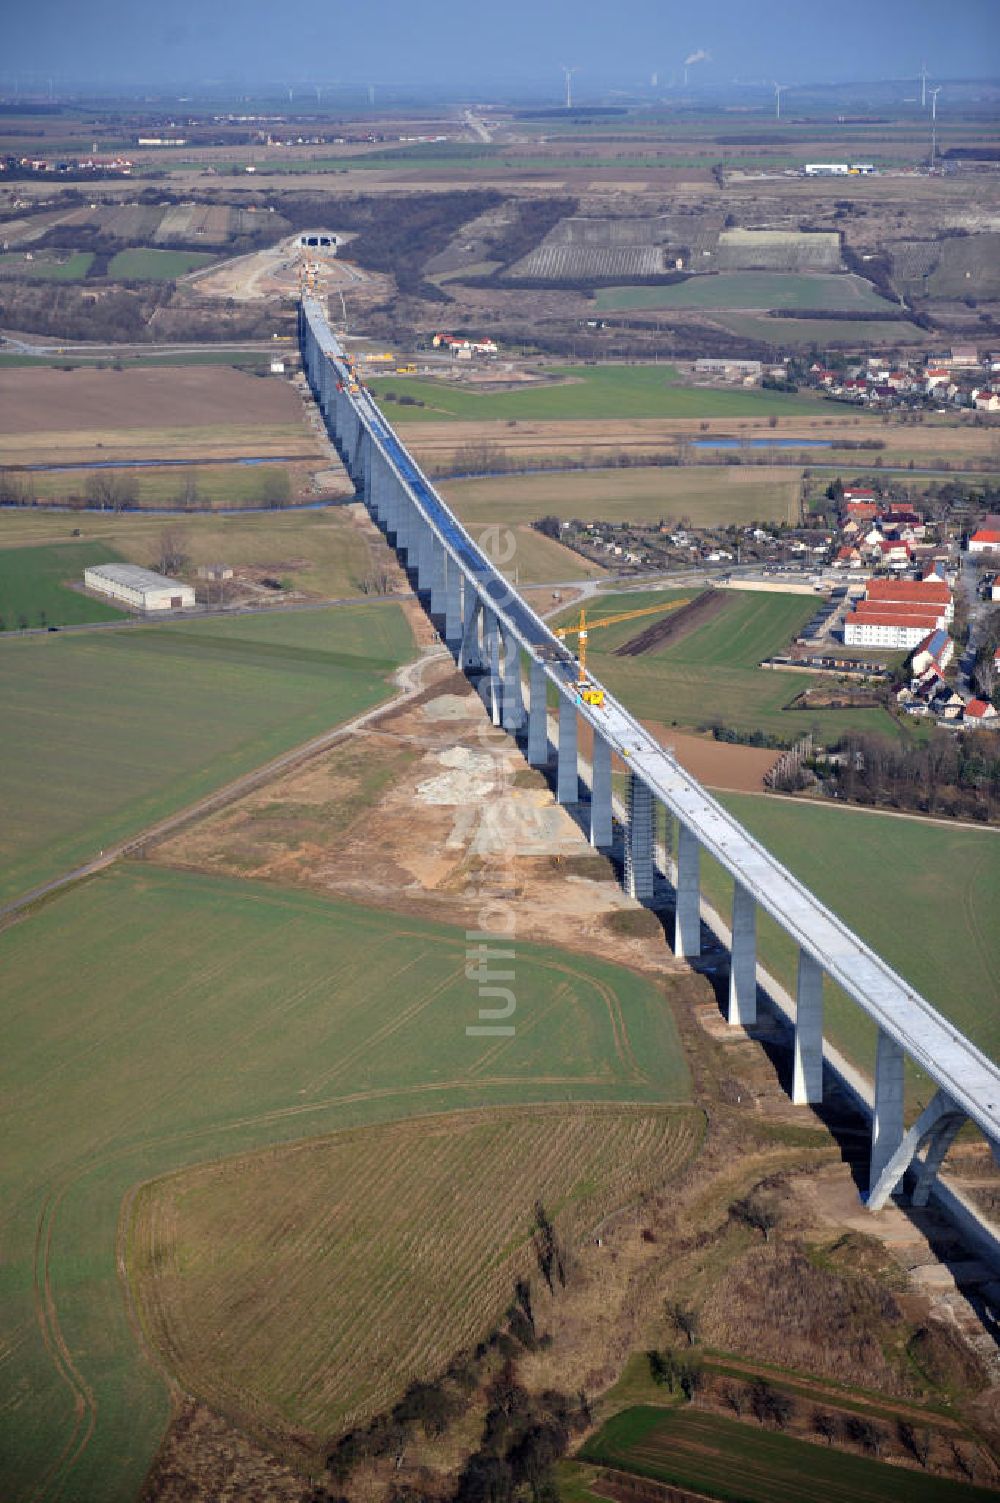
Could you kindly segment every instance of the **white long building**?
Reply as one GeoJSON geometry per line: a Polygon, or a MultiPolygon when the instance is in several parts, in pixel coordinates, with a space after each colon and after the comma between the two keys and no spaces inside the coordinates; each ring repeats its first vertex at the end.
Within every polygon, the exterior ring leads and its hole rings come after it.
{"type": "Polygon", "coordinates": [[[88,567],[84,572],[84,587],[138,609],[145,611],[161,611],[187,608],[195,605],[195,592],[191,586],[136,565],[121,563],[110,563],[88,567]]]}

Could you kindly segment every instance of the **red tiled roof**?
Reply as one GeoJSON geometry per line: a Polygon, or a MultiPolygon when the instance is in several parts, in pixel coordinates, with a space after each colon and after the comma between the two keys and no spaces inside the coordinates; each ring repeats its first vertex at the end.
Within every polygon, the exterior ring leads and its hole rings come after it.
{"type": "Polygon", "coordinates": [[[884,602],[888,601],[927,605],[948,605],[951,600],[951,591],[946,582],[941,580],[893,580],[871,579],[866,584],[867,600],[884,602]]]}
{"type": "Polygon", "coordinates": [[[965,714],[967,717],[980,718],[986,717],[992,707],[986,701],[979,699],[973,699],[968,702],[965,707],[965,714]]]}
{"type": "Polygon", "coordinates": [[[857,625],[890,626],[927,629],[936,627],[938,619],[929,611],[902,611],[896,612],[874,609],[866,610],[860,605],[847,619],[857,625]]]}

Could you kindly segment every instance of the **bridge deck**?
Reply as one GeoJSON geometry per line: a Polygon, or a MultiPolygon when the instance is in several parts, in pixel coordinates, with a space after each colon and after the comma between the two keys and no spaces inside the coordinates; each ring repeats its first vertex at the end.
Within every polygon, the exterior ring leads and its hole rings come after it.
{"type": "Polygon", "coordinates": [[[994,1141],[1000,1141],[1000,1069],[831,912],[698,783],[605,688],[603,708],[581,702],[575,688],[576,669],[559,640],[478,547],[424,475],[365,390],[348,396],[344,354],[316,300],[306,297],[302,307],[321,351],[332,361],[355,413],[447,551],[504,624],[514,632],[530,655],[543,663],[545,674],[562,694],[576,700],[579,714],[612,746],[660,801],[694,831],[700,843],[819,964],[994,1141]]]}

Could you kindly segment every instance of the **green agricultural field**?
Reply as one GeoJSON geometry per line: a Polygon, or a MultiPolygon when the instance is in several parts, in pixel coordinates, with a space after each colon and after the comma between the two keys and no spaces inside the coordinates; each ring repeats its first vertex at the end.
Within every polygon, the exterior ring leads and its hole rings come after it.
{"type": "MultiPolygon", "coordinates": [[[[996,1005],[996,978],[1000,971],[1000,929],[996,922],[997,895],[1000,891],[1000,834],[866,811],[727,792],[718,798],[798,877],[989,1056],[1000,1060],[1000,1025],[996,1005]]],[[[828,983],[828,1038],[863,1068],[873,1069],[875,1030],[859,1009],[828,983]]],[[[794,942],[762,914],[759,939],[761,960],[793,993],[797,955],[794,942]]],[[[702,875],[706,894],[725,917],[731,909],[732,881],[707,857],[702,875]]],[[[929,1087],[912,1072],[914,1100],[928,1099],[929,1087]]]]}
{"type": "Polygon", "coordinates": [[[71,583],[82,584],[85,567],[121,559],[119,552],[100,543],[63,544],[59,546],[4,548],[4,519],[0,517],[0,622],[6,631],[27,627],[44,627],[124,619],[127,613],[68,587],[71,583]]]}
{"type": "Polygon", "coordinates": [[[849,319],[835,320],[758,317],[724,312],[716,320],[733,334],[772,345],[808,349],[815,345],[820,350],[838,346],[861,348],[870,345],[896,345],[927,342],[926,332],[904,318],[856,321],[849,319]]]}
{"type": "MultiPolygon", "coordinates": [[[[688,1100],[689,1080],[680,1042],[661,987],[628,969],[518,941],[514,1036],[470,1036],[482,1000],[465,973],[467,942],[463,931],[261,884],[174,872],[145,863],[117,867],[55,899],[0,935],[6,1000],[0,1086],[6,1113],[2,1167],[4,1364],[0,1422],[6,1500],[59,1499],[61,1503],[131,1503],[169,1417],[167,1387],[137,1346],[117,1274],[116,1232],[133,1187],[184,1167],[370,1124],[460,1110],[575,1102],[598,1108],[626,1102],[656,1108],[688,1100]]],[[[519,1214],[513,1226],[498,1228],[498,1251],[527,1230],[519,1214]]]]}
{"type": "MultiPolygon", "coordinates": [[[[812,676],[776,672],[758,667],[762,659],[783,649],[817,609],[818,596],[727,590],[724,610],[695,631],[637,658],[614,657],[615,649],[637,633],[643,623],[626,623],[597,632],[589,642],[589,659],[595,673],[637,716],[663,724],[697,728],[719,724],[746,730],[762,729],[790,742],[811,729],[823,739],[835,739],[849,729],[898,734],[895,722],[882,709],[802,710],[788,708],[792,700],[814,681],[812,676]]],[[[600,596],[601,614],[634,609],[676,596],[677,592],[641,591],[600,596]]]]}
{"type": "Polygon", "coordinates": [[[618,1468],[730,1503],[855,1503],[971,1503],[996,1497],[993,1491],[873,1461],[860,1456],[689,1407],[670,1410],[645,1406],[629,1409],[611,1419],[580,1453],[581,1459],[618,1468]]]}
{"type": "Polygon", "coordinates": [[[181,623],[89,633],[22,637],[0,643],[0,699],[5,707],[5,755],[0,773],[0,799],[7,813],[0,834],[0,899],[15,896],[67,870],[285,750],[353,716],[388,696],[388,675],[414,652],[410,628],[397,604],[377,605],[181,623]]]}
{"type": "Polygon", "coordinates": [[[602,290],[597,293],[596,306],[600,311],[639,309],[804,309],[840,312],[887,312],[893,307],[877,294],[870,283],[854,275],[747,272],[692,277],[687,281],[661,287],[626,287],[602,290]]]}
{"type": "Polygon", "coordinates": [[[795,467],[700,465],[695,466],[645,467],[502,476],[490,479],[441,482],[438,487],[465,523],[491,522],[522,526],[550,514],[566,519],[648,522],[687,517],[691,526],[702,526],[797,521],[801,470],[795,467]]]}
{"type": "Polygon", "coordinates": [[[137,247],[119,251],[111,260],[108,269],[109,278],[122,280],[153,281],[173,280],[212,262],[218,258],[209,253],[137,247]]]}
{"type": "Polygon", "coordinates": [[[389,421],[406,424],[447,420],[482,421],[496,419],[555,420],[739,417],[816,414],[818,405],[813,398],[757,390],[720,391],[681,385],[674,367],[658,365],[605,367],[564,367],[557,372],[562,379],[511,392],[479,393],[450,381],[433,379],[377,377],[370,383],[373,394],[389,421]],[[386,390],[426,404],[422,407],[389,399],[386,390]]]}
{"type": "Polygon", "coordinates": [[[36,252],[32,261],[26,261],[24,252],[8,252],[0,254],[0,277],[13,277],[66,282],[84,280],[95,257],[92,252],[75,252],[64,258],[54,253],[36,252]]]}

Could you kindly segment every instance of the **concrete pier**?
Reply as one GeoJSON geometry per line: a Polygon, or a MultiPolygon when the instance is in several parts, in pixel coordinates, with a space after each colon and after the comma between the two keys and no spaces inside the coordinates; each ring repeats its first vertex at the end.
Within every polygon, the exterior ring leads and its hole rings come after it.
{"type": "Polygon", "coordinates": [[[613,833],[611,765],[612,760],[610,743],[595,731],[593,738],[590,826],[590,843],[597,848],[607,848],[612,845],[613,833]]]}
{"type": "Polygon", "coordinates": [[[527,759],[529,766],[536,767],[547,765],[548,759],[547,700],[547,682],[543,663],[531,658],[529,672],[529,713],[527,759]]]}
{"type": "Polygon", "coordinates": [[[575,804],[579,799],[578,753],[577,734],[577,713],[575,705],[567,696],[561,695],[559,700],[558,741],[557,799],[560,804],[575,804]]]}
{"type": "Polygon", "coordinates": [[[869,1177],[869,1188],[874,1188],[890,1160],[900,1147],[905,1131],[905,1056],[901,1046],[881,1028],[878,1032],[876,1052],[874,1106],[869,1177]]]}
{"type": "Polygon", "coordinates": [[[515,635],[505,628],[502,634],[504,659],[503,668],[503,694],[502,721],[504,729],[513,732],[520,730],[524,722],[524,711],[521,682],[521,646],[515,635]]]}
{"type": "Polygon", "coordinates": [[[460,569],[452,557],[446,556],[445,563],[446,582],[445,587],[445,637],[447,645],[457,653],[463,637],[463,618],[462,607],[463,577],[460,569]]]}
{"type": "Polygon", "coordinates": [[[823,973],[821,967],[810,954],[800,948],[799,954],[796,1001],[797,1010],[794,1045],[792,1099],[795,1104],[821,1103],[823,1096],[822,1070],[823,1022],[823,973]]]}
{"type": "Polygon", "coordinates": [[[734,881],[731,932],[731,959],[727,1018],[730,1024],[747,1026],[757,1022],[756,928],[756,900],[740,881],[734,881]]]}
{"type": "Polygon", "coordinates": [[[701,954],[700,874],[700,844],[693,830],[684,821],[679,821],[678,830],[677,869],[674,952],[678,958],[695,958],[701,954]]]}
{"type": "Polygon", "coordinates": [[[630,773],[627,798],[628,821],[625,845],[625,887],[630,896],[640,901],[650,900],[653,895],[653,853],[654,849],[653,802],[651,790],[634,773],[630,773]]]}
{"type": "Polygon", "coordinates": [[[487,678],[485,703],[493,725],[500,726],[502,718],[502,698],[500,660],[500,632],[496,614],[484,605],[484,652],[487,670],[487,678]]]}
{"type": "Polygon", "coordinates": [[[431,547],[430,609],[432,617],[442,617],[445,613],[446,604],[445,591],[446,585],[445,568],[445,551],[442,543],[432,536],[431,547]]]}
{"type": "Polygon", "coordinates": [[[466,584],[463,607],[463,625],[460,655],[460,666],[464,669],[480,671],[486,665],[480,638],[480,630],[483,619],[483,608],[481,598],[471,586],[466,584]]]}

